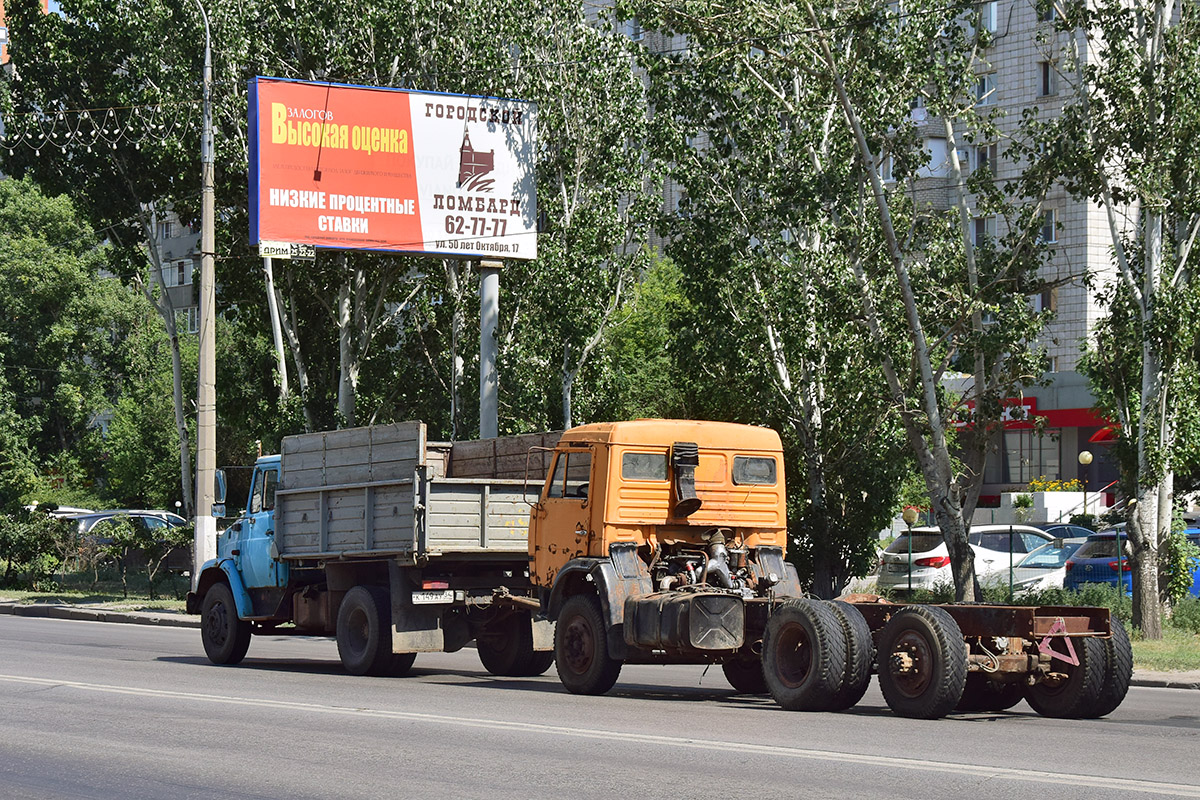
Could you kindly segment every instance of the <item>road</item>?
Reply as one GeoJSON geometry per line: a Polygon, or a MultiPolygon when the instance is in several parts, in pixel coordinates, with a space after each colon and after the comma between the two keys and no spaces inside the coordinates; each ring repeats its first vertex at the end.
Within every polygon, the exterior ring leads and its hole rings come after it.
{"type": "Polygon", "coordinates": [[[206,662],[196,630],[0,616],[0,799],[183,798],[570,798],[870,798],[1059,798],[1200,797],[1200,691],[1134,687],[1123,706],[1104,721],[1059,721],[1037,717],[1023,702],[1010,713],[961,715],[927,723],[893,717],[875,686],[850,713],[784,713],[767,698],[736,696],[717,668],[629,666],[611,694],[600,698],[567,695],[552,670],[539,679],[498,679],[481,670],[473,650],[419,656],[411,677],[356,678],[342,673],[332,640],[257,637],[243,666],[221,669],[206,662]]]}

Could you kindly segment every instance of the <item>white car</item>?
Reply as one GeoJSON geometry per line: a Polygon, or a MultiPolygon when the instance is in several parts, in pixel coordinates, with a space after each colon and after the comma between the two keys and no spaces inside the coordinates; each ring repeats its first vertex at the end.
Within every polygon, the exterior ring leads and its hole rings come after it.
{"type": "MultiPolygon", "coordinates": [[[[1063,588],[1066,572],[1066,560],[1087,541],[1086,537],[1075,538],[1056,539],[1032,551],[1014,565],[1011,577],[1014,594],[1057,588],[1063,588]]],[[[1011,579],[1006,569],[989,576],[990,582],[1003,587],[1007,586],[1011,579]]]]}
{"type": "MultiPolygon", "coordinates": [[[[897,537],[882,553],[877,582],[879,589],[931,589],[940,585],[953,585],[949,554],[940,529],[933,527],[922,527],[897,537]]],[[[1034,550],[1052,541],[1054,537],[1042,530],[1028,525],[1006,525],[988,524],[972,526],[968,534],[968,540],[974,552],[975,572],[980,579],[1002,571],[1007,573],[1009,566],[1034,550]]]]}

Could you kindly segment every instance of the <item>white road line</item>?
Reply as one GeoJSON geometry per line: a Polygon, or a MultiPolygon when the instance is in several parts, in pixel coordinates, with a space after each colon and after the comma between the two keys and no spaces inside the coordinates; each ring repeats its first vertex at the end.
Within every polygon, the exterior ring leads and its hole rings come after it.
{"type": "Polygon", "coordinates": [[[589,729],[532,723],[295,702],[99,684],[0,674],[0,681],[48,687],[57,687],[104,693],[183,700],[227,705],[279,709],[324,714],[415,721],[482,729],[512,731],[692,749],[751,754],[970,776],[1035,783],[1124,790],[1136,792],[1200,798],[1200,786],[1083,774],[1059,773],[981,765],[837,752],[781,746],[589,729]]]}

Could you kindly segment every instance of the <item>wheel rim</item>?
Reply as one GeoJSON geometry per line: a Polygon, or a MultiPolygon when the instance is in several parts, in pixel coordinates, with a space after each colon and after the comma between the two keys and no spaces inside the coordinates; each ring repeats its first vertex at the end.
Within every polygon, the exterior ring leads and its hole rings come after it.
{"type": "Polygon", "coordinates": [[[595,657],[596,645],[594,632],[592,628],[582,616],[575,616],[568,621],[564,637],[565,644],[564,661],[566,666],[575,674],[582,674],[587,672],[595,657]]]}
{"type": "Polygon", "coordinates": [[[365,652],[369,637],[369,622],[366,614],[362,609],[354,608],[347,619],[346,632],[346,642],[352,652],[356,654],[365,652]]]}
{"type": "Polygon", "coordinates": [[[812,669],[813,650],[810,638],[804,626],[797,623],[790,623],[780,628],[775,648],[778,680],[789,688],[796,688],[804,683],[812,669]]]}
{"type": "Polygon", "coordinates": [[[224,645],[228,637],[228,613],[224,603],[217,602],[210,607],[205,619],[206,631],[210,640],[219,647],[224,645]]]}
{"type": "Polygon", "coordinates": [[[900,635],[894,644],[889,662],[889,668],[895,687],[907,697],[916,698],[924,694],[932,680],[933,653],[928,640],[917,631],[907,630],[900,635]]]}

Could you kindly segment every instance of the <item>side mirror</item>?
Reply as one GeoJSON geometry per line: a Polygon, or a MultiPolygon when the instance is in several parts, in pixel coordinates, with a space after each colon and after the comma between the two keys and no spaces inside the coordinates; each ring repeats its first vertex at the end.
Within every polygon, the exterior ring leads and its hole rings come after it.
{"type": "Polygon", "coordinates": [[[224,516],[224,512],[223,505],[225,504],[227,495],[227,484],[225,471],[222,469],[215,470],[214,501],[214,507],[213,512],[214,516],[224,516]],[[216,505],[222,505],[222,510],[218,513],[216,509],[216,505]]]}

